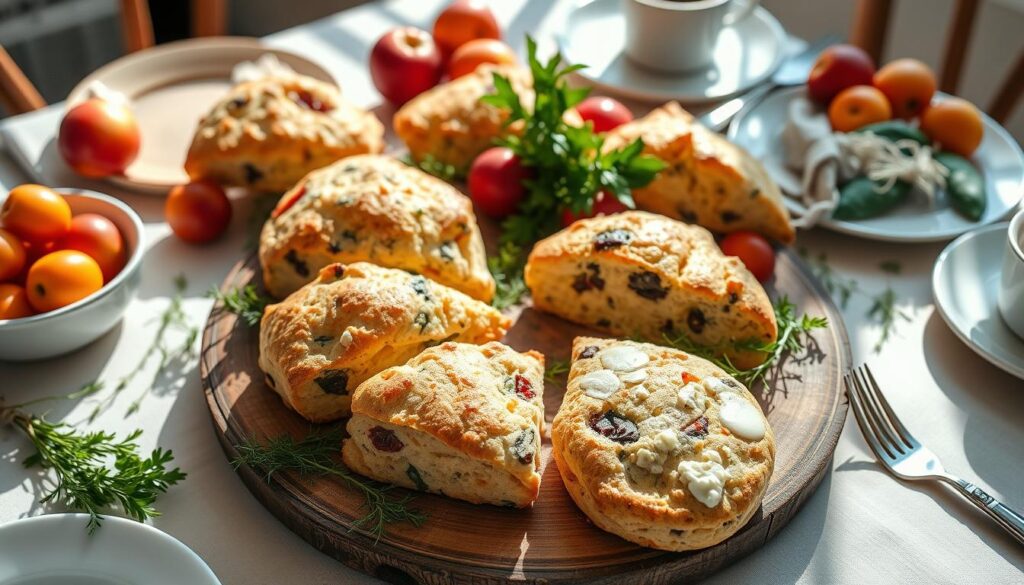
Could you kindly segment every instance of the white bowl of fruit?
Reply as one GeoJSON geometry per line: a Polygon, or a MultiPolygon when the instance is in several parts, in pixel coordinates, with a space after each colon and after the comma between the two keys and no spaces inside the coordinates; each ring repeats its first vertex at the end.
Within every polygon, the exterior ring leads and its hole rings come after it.
{"type": "Polygon", "coordinates": [[[140,267],[144,250],[142,221],[130,207],[118,200],[96,192],[76,189],[52,189],[38,185],[21,185],[11,190],[0,206],[0,360],[22,361],[48,358],[67,353],[88,344],[112,329],[120,320],[139,287],[141,276],[140,267]]]}

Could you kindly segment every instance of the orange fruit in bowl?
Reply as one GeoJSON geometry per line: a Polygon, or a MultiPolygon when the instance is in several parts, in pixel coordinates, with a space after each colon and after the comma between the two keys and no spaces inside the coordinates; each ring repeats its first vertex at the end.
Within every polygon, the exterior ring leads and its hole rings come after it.
{"type": "Polygon", "coordinates": [[[952,97],[934,103],[922,114],[920,130],[942,149],[969,158],[981,143],[984,133],[984,124],[981,114],[975,106],[966,100],[952,97]]]}
{"type": "Polygon", "coordinates": [[[874,75],[873,85],[883,93],[890,102],[894,118],[909,119],[919,116],[930,104],[937,87],[935,75],[929,67],[916,59],[905,58],[894,60],[883,67],[874,75]]]}
{"type": "Polygon", "coordinates": [[[14,284],[0,284],[0,320],[15,319],[33,315],[34,313],[28,301],[25,289],[18,285],[14,284]]]}
{"type": "Polygon", "coordinates": [[[44,186],[32,184],[23,184],[12,189],[0,210],[0,225],[30,243],[43,243],[53,241],[63,237],[69,229],[72,215],[69,205],[60,194],[44,186]]]}
{"type": "Polygon", "coordinates": [[[508,45],[500,40],[490,39],[474,39],[456,49],[451,58],[448,68],[449,78],[454,79],[473,72],[482,64],[489,63],[499,65],[514,64],[518,61],[514,50],[508,45]]]}
{"type": "Polygon", "coordinates": [[[26,288],[29,302],[34,310],[41,312],[51,311],[73,303],[86,297],[103,287],[103,276],[99,264],[85,253],[73,250],[60,250],[46,255],[35,262],[29,270],[26,282],[26,288]]]}
{"type": "Polygon", "coordinates": [[[887,97],[875,87],[864,85],[859,85],[845,89],[837,95],[829,106],[828,115],[833,130],[840,132],[850,132],[869,124],[890,120],[893,114],[887,97]]]}
{"type": "Polygon", "coordinates": [[[5,281],[12,280],[20,274],[26,262],[26,253],[25,248],[20,239],[8,230],[0,229],[0,282],[5,281]]]}

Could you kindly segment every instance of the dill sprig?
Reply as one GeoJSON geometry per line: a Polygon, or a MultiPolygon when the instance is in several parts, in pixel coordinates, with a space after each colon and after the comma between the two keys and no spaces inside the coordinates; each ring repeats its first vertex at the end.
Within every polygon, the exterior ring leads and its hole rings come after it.
{"type": "Polygon", "coordinates": [[[773,304],[779,332],[776,341],[768,342],[760,340],[746,340],[733,343],[729,349],[740,351],[755,351],[767,354],[765,361],[751,369],[738,369],[728,358],[721,355],[723,346],[712,348],[695,343],[684,333],[665,334],[664,341],[670,346],[711,361],[731,376],[749,387],[765,379],[770,372],[781,366],[786,355],[801,352],[806,346],[806,336],[815,330],[827,327],[827,318],[806,315],[796,316],[796,306],[784,295],[773,304]]]}
{"type": "Polygon", "coordinates": [[[239,316],[250,327],[259,324],[262,318],[265,307],[271,302],[269,298],[259,293],[254,285],[249,284],[242,288],[234,288],[221,291],[215,286],[211,287],[208,296],[223,304],[225,309],[239,316]]]}
{"type": "Polygon", "coordinates": [[[298,442],[288,435],[272,438],[262,445],[250,438],[235,447],[239,455],[231,463],[237,468],[244,464],[264,474],[268,483],[275,473],[287,470],[293,470],[305,475],[333,476],[341,479],[349,486],[361,493],[365,500],[363,507],[366,511],[365,515],[354,523],[353,527],[360,527],[374,536],[377,541],[382,537],[388,524],[404,521],[418,527],[426,520],[425,514],[409,505],[414,498],[410,494],[400,498],[388,496],[392,487],[363,479],[338,464],[335,460],[343,435],[340,428],[325,432],[314,432],[298,442]]]}
{"type": "Polygon", "coordinates": [[[548,362],[545,370],[544,377],[545,381],[553,382],[570,371],[570,363],[568,360],[554,359],[548,362]]]}

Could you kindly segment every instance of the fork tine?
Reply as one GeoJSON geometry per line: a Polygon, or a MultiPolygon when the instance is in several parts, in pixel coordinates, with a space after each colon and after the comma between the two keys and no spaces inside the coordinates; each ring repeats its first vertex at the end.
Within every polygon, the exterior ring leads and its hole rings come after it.
{"type": "Polygon", "coordinates": [[[907,448],[883,414],[874,396],[875,392],[870,387],[863,373],[863,368],[859,367],[853,372],[865,411],[873,422],[881,438],[884,439],[893,455],[903,455],[907,448]]]}
{"type": "Polygon", "coordinates": [[[914,437],[902,423],[899,418],[891,407],[881,390],[867,364],[863,364],[862,369],[868,380],[869,384],[891,423],[904,442],[908,447],[913,448],[919,444],[914,437]]]}
{"type": "Polygon", "coordinates": [[[844,376],[844,381],[849,399],[863,436],[871,449],[879,460],[885,464],[894,457],[889,451],[879,440],[873,426],[868,421],[867,415],[864,411],[862,403],[862,398],[856,385],[857,381],[851,372],[844,376]]]}

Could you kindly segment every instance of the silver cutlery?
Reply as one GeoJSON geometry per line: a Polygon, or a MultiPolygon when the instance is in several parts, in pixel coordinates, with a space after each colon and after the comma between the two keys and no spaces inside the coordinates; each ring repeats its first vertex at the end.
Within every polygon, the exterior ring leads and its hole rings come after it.
{"type": "Polygon", "coordinates": [[[897,417],[882,393],[869,368],[866,364],[852,370],[844,376],[844,384],[857,421],[865,438],[872,450],[886,469],[898,478],[909,481],[925,480],[936,481],[947,484],[987,514],[1022,544],[1024,544],[1024,517],[1004,505],[976,485],[946,472],[937,456],[930,450],[918,442],[897,417]]]}
{"type": "Polygon", "coordinates": [[[805,83],[812,67],[820,53],[827,47],[840,41],[840,37],[836,35],[827,35],[810,44],[801,52],[786,59],[770,79],[745,94],[732,99],[718,106],[699,117],[699,121],[705,126],[717,132],[723,131],[741,110],[752,107],[777,88],[799,85],[805,83]]]}

